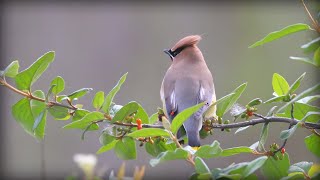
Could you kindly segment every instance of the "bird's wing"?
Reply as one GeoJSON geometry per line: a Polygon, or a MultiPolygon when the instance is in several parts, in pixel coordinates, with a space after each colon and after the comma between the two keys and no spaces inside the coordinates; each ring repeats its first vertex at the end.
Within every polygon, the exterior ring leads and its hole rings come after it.
{"type": "Polygon", "coordinates": [[[169,117],[170,120],[174,119],[173,118],[177,113],[177,106],[175,90],[175,81],[166,81],[164,80],[162,84],[160,93],[162,102],[163,102],[163,109],[167,117],[169,117]]]}

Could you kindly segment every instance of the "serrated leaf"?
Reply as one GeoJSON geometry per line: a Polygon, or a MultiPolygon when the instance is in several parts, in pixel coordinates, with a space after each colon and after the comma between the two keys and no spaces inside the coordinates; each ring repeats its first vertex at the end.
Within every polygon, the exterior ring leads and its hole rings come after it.
{"type": "Polygon", "coordinates": [[[102,91],[100,91],[96,93],[93,99],[92,104],[95,109],[99,110],[102,106],[104,102],[104,92],[102,91]]]}
{"type": "Polygon", "coordinates": [[[300,86],[301,82],[304,77],[306,73],[306,72],[302,74],[290,87],[286,95],[294,93],[300,86]]]}
{"type": "Polygon", "coordinates": [[[304,162],[299,162],[294,164],[289,167],[288,173],[301,172],[307,174],[308,174],[308,172],[312,166],[314,164],[311,162],[302,161],[304,162]]]}
{"type": "Polygon", "coordinates": [[[19,69],[19,63],[16,59],[15,61],[11,62],[5,69],[3,72],[3,75],[8,77],[15,78],[15,77],[18,73],[19,69]]]}
{"type": "Polygon", "coordinates": [[[278,109],[277,113],[281,112],[294,102],[295,102],[305,97],[314,92],[316,92],[320,90],[320,83],[319,83],[314,86],[304,91],[299,94],[289,102],[285,104],[285,105],[278,109]]]}
{"type": "Polygon", "coordinates": [[[236,134],[249,128],[251,126],[244,126],[246,127],[241,127],[236,130],[234,134],[236,134]]]}
{"type": "Polygon", "coordinates": [[[79,98],[85,95],[90,91],[94,89],[90,88],[83,88],[81,89],[80,89],[66,96],[71,100],[71,101],[77,98],[79,98]]]}
{"type": "Polygon", "coordinates": [[[150,165],[153,167],[157,165],[162,162],[171,160],[186,159],[187,159],[188,155],[188,152],[182,149],[178,148],[177,149],[173,151],[171,150],[164,152],[160,153],[157,157],[158,158],[152,159],[150,161],[150,165]]]}
{"type": "Polygon", "coordinates": [[[158,113],[156,113],[152,114],[149,118],[149,124],[155,124],[158,120],[158,113]]]}
{"type": "Polygon", "coordinates": [[[280,75],[276,73],[273,74],[272,83],[273,89],[275,93],[279,96],[281,96],[286,95],[289,90],[289,85],[287,81],[280,75]]]}
{"type": "Polygon", "coordinates": [[[99,148],[99,149],[96,153],[96,154],[100,154],[108,151],[114,148],[116,144],[118,141],[119,140],[115,140],[111,142],[110,143],[99,148]]]}
{"type": "Polygon", "coordinates": [[[203,106],[205,102],[203,102],[188,108],[184,110],[177,115],[175,117],[172,121],[171,126],[171,132],[174,134],[176,134],[179,129],[182,125],[190,116],[196,112],[203,106]]]}
{"type": "Polygon", "coordinates": [[[280,139],[284,140],[287,139],[293,135],[299,125],[297,124],[295,125],[291,128],[287,130],[283,130],[280,134],[280,139]]]}
{"type": "Polygon", "coordinates": [[[40,77],[47,68],[52,61],[54,60],[55,54],[53,51],[50,51],[48,52],[39,58],[39,59],[26,69],[16,75],[15,79],[17,87],[20,90],[30,90],[31,85],[40,77]]]}
{"type": "Polygon", "coordinates": [[[210,173],[210,170],[204,161],[199,157],[195,157],[195,169],[196,173],[200,174],[209,173],[210,173]]]}
{"type": "Polygon", "coordinates": [[[260,136],[258,147],[259,152],[260,151],[264,150],[265,151],[264,145],[266,142],[268,134],[269,128],[269,123],[264,123],[262,129],[260,136]]]}
{"type": "Polygon", "coordinates": [[[220,146],[220,143],[219,142],[215,140],[211,145],[204,145],[202,146],[196,151],[195,156],[197,156],[203,158],[211,158],[219,156],[219,154],[223,151],[220,146]]]}
{"type": "Polygon", "coordinates": [[[320,45],[320,37],[316,38],[305,44],[300,47],[303,49],[304,53],[310,53],[315,51],[320,45]]]}
{"type": "Polygon", "coordinates": [[[58,76],[52,80],[50,85],[52,86],[55,85],[52,89],[52,92],[55,96],[56,95],[60,93],[64,90],[65,86],[65,82],[63,78],[59,76],[58,76]]]}
{"type": "Polygon", "coordinates": [[[300,23],[298,23],[286,27],[278,31],[275,31],[270,33],[262,39],[256,42],[250,46],[249,47],[249,48],[253,48],[264,44],[275,40],[288,35],[294,33],[305,30],[309,30],[312,28],[309,25],[300,23]]]}
{"type": "Polygon", "coordinates": [[[134,132],[128,134],[127,136],[135,138],[142,137],[153,137],[157,136],[170,137],[170,135],[167,130],[156,128],[145,128],[143,129],[134,131],[134,132]]]}
{"type": "Polygon", "coordinates": [[[135,116],[135,119],[141,119],[143,125],[144,124],[149,124],[149,117],[148,115],[142,106],[138,103],[139,107],[135,116]]]}
{"type": "Polygon", "coordinates": [[[301,99],[297,101],[297,102],[301,103],[306,104],[310,103],[320,98],[320,95],[316,95],[312,96],[308,96],[301,99]]]}
{"type": "Polygon", "coordinates": [[[304,140],[305,144],[308,150],[318,157],[320,157],[320,153],[319,148],[320,150],[320,137],[314,134],[313,134],[309,136],[307,136],[304,140]]]}
{"type": "Polygon", "coordinates": [[[285,177],[288,175],[288,171],[290,164],[290,162],[289,157],[287,153],[285,153],[283,158],[281,159],[283,160],[276,160],[272,157],[268,157],[268,158],[264,164],[261,168],[261,172],[266,179],[282,179],[280,178],[285,177]]]}
{"type": "Polygon", "coordinates": [[[128,116],[136,112],[139,108],[139,104],[133,101],[131,102],[130,102],[124,106],[118,111],[116,113],[113,118],[111,122],[113,123],[117,121],[121,122],[122,121],[128,116]]]}
{"type": "Polygon", "coordinates": [[[243,178],[245,178],[252,174],[253,173],[258,169],[263,166],[266,161],[268,158],[267,156],[264,156],[260,157],[248,163],[243,172],[242,173],[243,178]]]}
{"type": "Polygon", "coordinates": [[[73,122],[68,124],[63,127],[63,128],[70,129],[76,128],[81,129],[83,129],[87,127],[90,122],[91,124],[91,122],[104,119],[104,115],[102,113],[98,112],[92,112],[86,115],[81,119],[77,121],[73,121],[73,122]]]}
{"type": "Polygon", "coordinates": [[[128,73],[125,73],[120,79],[115,87],[110,91],[106,97],[103,105],[101,109],[107,114],[109,114],[109,108],[113,100],[113,99],[117,93],[120,89],[122,84],[125,82],[126,78],[126,77],[128,73]]]}
{"type": "Polygon", "coordinates": [[[53,106],[49,108],[48,109],[48,110],[50,114],[51,115],[57,120],[68,120],[64,118],[67,117],[69,114],[68,109],[64,107],[58,106],[53,106]]]}
{"type": "Polygon", "coordinates": [[[236,147],[225,149],[218,155],[222,157],[237,155],[235,154],[246,153],[251,153],[254,151],[248,147],[242,146],[238,147],[236,147]]]}
{"type": "Polygon", "coordinates": [[[117,142],[114,148],[114,150],[117,156],[118,157],[124,160],[135,159],[136,159],[136,148],[135,141],[130,137],[125,137],[123,138],[117,142]]]}
{"type": "Polygon", "coordinates": [[[218,117],[221,117],[231,108],[241,95],[245,89],[247,85],[247,83],[243,83],[233,91],[230,93],[235,93],[229,98],[228,98],[224,101],[220,103],[219,102],[219,106],[217,106],[217,111],[216,113],[218,117]]]}

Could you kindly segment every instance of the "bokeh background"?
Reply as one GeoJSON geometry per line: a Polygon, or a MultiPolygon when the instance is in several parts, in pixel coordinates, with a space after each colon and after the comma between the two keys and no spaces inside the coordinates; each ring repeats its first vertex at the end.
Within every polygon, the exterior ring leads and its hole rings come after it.
{"type": "MultiPolygon", "coordinates": [[[[311,66],[290,60],[289,56],[303,56],[299,46],[313,38],[312,34],[302,32],[253,49],[248,49],[249,45],[258,40],[268,33],[294,23],[310,23],[299,0],[291,2],[250,3],[248,0],[245,4],[236,3],[196,2],[198,3],[176,2],[159,3],[137,2],[104,3],[99,1],[88,3],[69,1],[58,3],[33,1],[28,3],[23,1],[3,2],[1,12],[1,69],[17,58],[22,69],[26,68],[40,56],[51,49],[57,52],[55,60],[33,88],[47,91],[50,81],[59,74],[66,80],[65,94],[84,87],[90,87],[95,90],[79,101],[91,110],[91,99],[98,90],[109,92],[124,72],[129,72],[127,80],[120,92],[116,97],[115,102],[122,105],[134,99],[142,104],[150,115],[161,105],[159,90],[162,79],[171,61],[162,51],[174,45],[180,38],[192,34],[200,34],[203,38],[199,45],[214,76],[217,98],[222,97],[244,82],[248,82],[248,87],[238,102],[244,104],[253,98],[260,97],[265,100],[272,96],[271,78],[274,72],[280,73],[291,83],[304,72],[307,72],[301,90],[319,81],[318,70],[311,66]]],[[[5,177],[26,179],[24,178],[41,178],[41,144],[22,130],[12,117],[10,107],[21,97],[1,87],[1,114],[0,118],[1,158],[1,174],[5,177]]],[[[60,128],[68,122],[48,118],[45,141],[45,161],[47,177],[56,177],[60,178],[81,173],[72,159],[75,153],[95,153],[100,146],[98,139],[100,132],[88,132],[85,141],[80,140],[81,130],[65,130],[60,128]]],[[[146,165],[146,179],[156,178],[177,177],[184,179],[191,175],[193,168],[183,161],[172,161],[153,168],[148,163],[151,156],[144,152],[144,148],[138,147],[138,160],[127,161],[127,175],[132,175],[135,166],[146,165]]],[[[249,146],[258,140],[261,124],[238,134],[216,131],[214,136],[209,137],[202,143],[211,143],[214,139],[218,140],[223,148],[242,145],[249,146]]],[[[292,162],[307,161],[320,162],[305,148],[303,138],[310,132],[301,129],[289,140],[286,148],[292,162]]],[[[114,151],[98,155],[98,168],[106,177],[112,169],[117,170],[123,162],[115,156],[114,151]]],[[[206,160],[210,168],[226,167],[234,162],[249,161],[257,157],[250,155],[239,155],[228,158],[221,158],[206,160]]],[[[287,128],[287,124],[272,124],[267,145],[273,142],[280,143],[279,136],[280,131],[287,128]]],[[[271,106],[265,106],[260,112],[265,114],[271,106]]]]}

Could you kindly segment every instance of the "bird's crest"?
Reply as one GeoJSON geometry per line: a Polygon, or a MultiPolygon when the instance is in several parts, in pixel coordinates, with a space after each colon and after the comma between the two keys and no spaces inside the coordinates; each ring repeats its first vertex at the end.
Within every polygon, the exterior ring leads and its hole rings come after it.
{"type": "Polygon", "coordinates": [[[171,49],[173,51],[174,51],[180,48],[184,48],[186,47],[195,45],[201,40],[201,36],[199,35],[191,35],[183,38],[174,45],[171,49]]]}

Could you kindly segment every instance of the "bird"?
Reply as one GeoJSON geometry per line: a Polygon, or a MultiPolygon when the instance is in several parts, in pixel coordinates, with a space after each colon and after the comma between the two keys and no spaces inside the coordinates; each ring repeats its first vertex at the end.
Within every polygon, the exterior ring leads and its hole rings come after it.
{"type": "MultiPolygon", "coordinates": [[[[187,108],[198,104],[202,102],[206,103],[196,112],[187,119],[183,124],[183,128],[185,129],[188,140],[188,145],[192,147],[201,147],[199,131],[201,130],[202,126],[203,113],[210,108],[209,116],[214,116],[216,108],[211,108],[210,105],[216,101],[216,97],[212,75],[205,61],[201,51],[197,45],[202,38],[200,35],[191,35],[185,37],[180,40],[170,49],[165,49],[164,51],[170,58],[172,62],[170,66],[166,72],[161,85],[160,94],[164,112],[171,123],[175,116],[187,108]]],[[[177,138],[181,137],[181,132],[177,132],[177,138]]]]}

